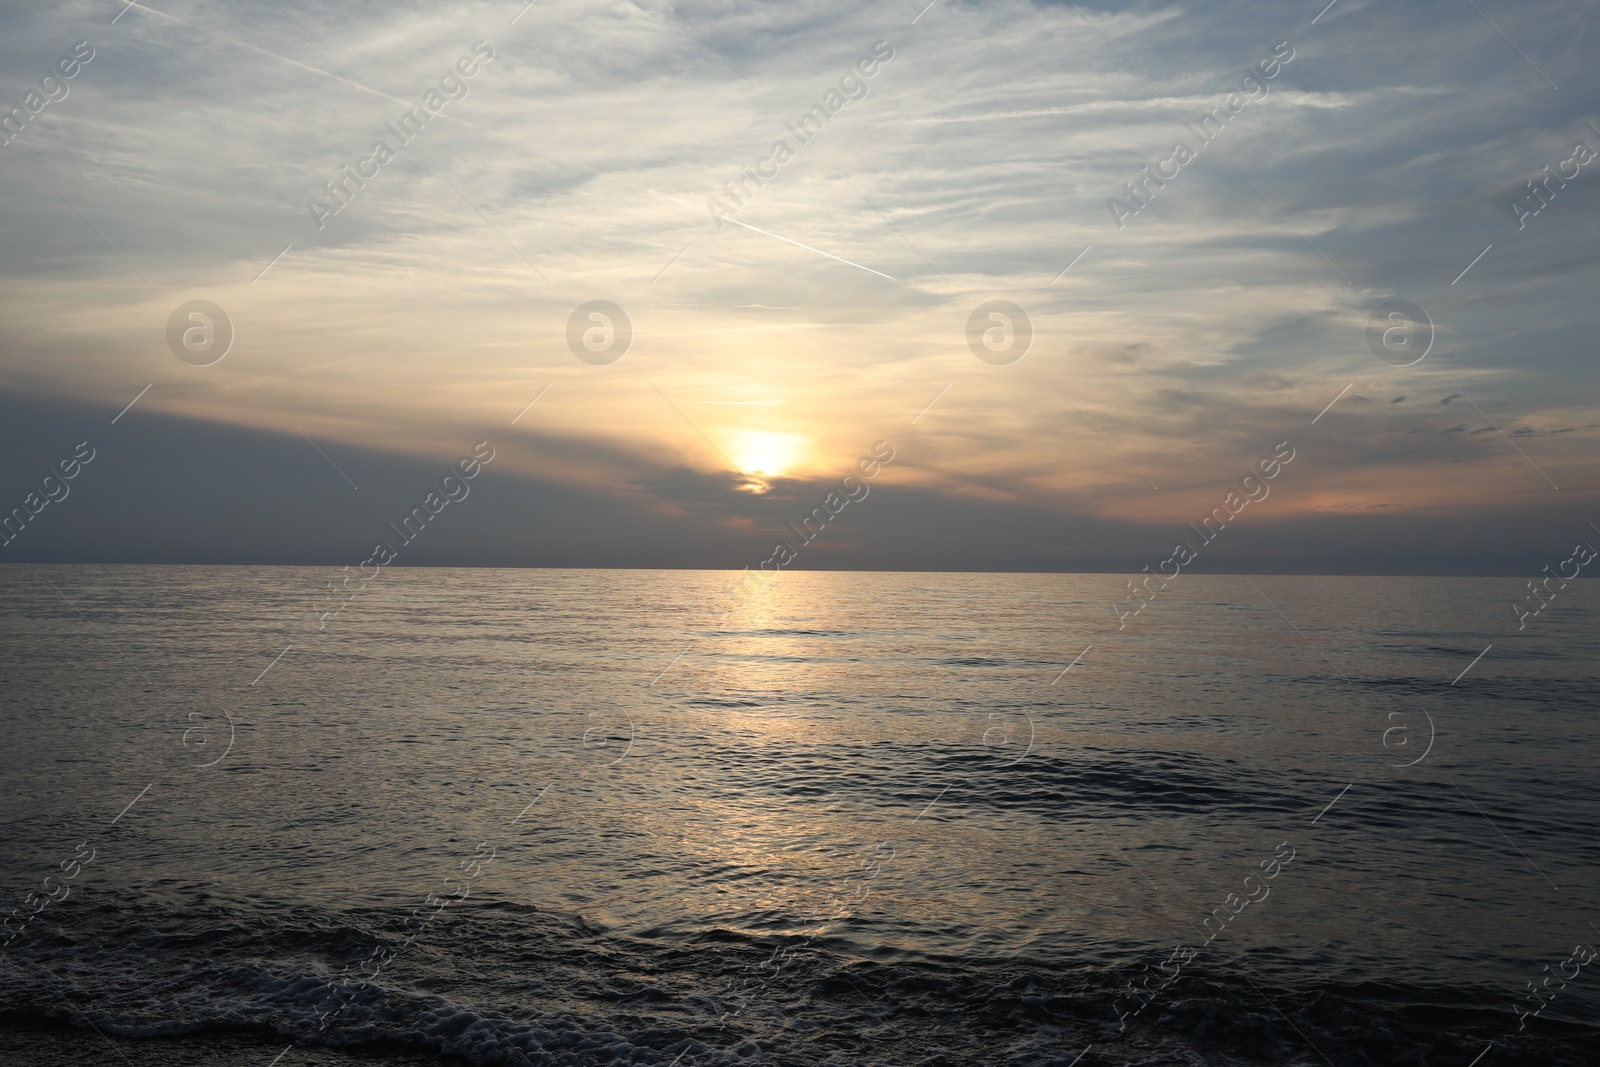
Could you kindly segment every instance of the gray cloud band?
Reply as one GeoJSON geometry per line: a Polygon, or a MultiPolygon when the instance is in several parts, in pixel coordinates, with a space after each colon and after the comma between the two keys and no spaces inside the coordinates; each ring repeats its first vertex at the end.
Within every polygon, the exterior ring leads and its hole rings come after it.
{"type": "MultiPolygon", "coordinates": [[[[1518,632],[1526,629],[1529,619],[1537,616],[1556,599],[1559,592],[1565,590],[1569,582],[1577,579],[1583,568],[1593,562],[1600,554],[1588,541],[1581,541],[1573,548],[1572,553],[1567,559],[1555,564],[1556,573],[1551,573],[1551,564],[1542,568],[1542,577],[1526,582],[1526,588],[1530,591],[1523,599],[1537,605],[1527,610],[1513,601],[1512,606],[1519,622],[1518,632]],[[1550,581],[1559,582],[1559,588],[1551,588],[1550,581]],[[1570,565],[1571,573],[1566,572],[1570,565]]],[[[1591,528],[1600,530],[1591,523],[1591,528]]]]}
{"type": "MultiPolygon", "coordinates": [[[[1228,524],[1251,503],[1265,500],[1272,490],[1266,483],[1280,474],[1283,467],[1295,458],[1297,452],[1287,440],[1276,445],[1272,456],[1261,460],[1241,478],[1239,490],[1229,490],[1220,505],[1214,507],[1198,526],[1188,524],[1199,538],[1201,549],[1211,543],[1228,524]]],[[[1124,600],[1138,602],[1138,607],[1124,612],[1113,602],[1113,609],[1119,617],[1118,631],[1123,630],[1129,617],[1135,617],[1165,589],[1169,580],[1174,579],[1199,556],[1199,549],[1184,541],[1175,546],[1172,555],[1157,565],[1157,573],[1146,564],[1138,586],[1131,580],[1126,583],[1131,594],[1124,600]],[[1160,588],[1152,590],[1148,583],[1152,578],[1160,583],[1160,588]],[[1169,564],[1175,568],[1169,573],[1166,569],[1169,564]]]]}
{"type": "Polygon", "coordinates": [[[326,597],[339,606],[319,615],[318,631],[325,629],[328,618],[336,617],[365,587],[368,582],[380,576],[383,568],[399,557],[399,550],[417,538],[432,519],[436,517],[452,502],[460,502],[470,494],[470,487],[465,483],[481,473],[482,467],[494,459],[496,452],[488,440],[476,443],[471,457],[460,459],[441,480],[437,488],[427,493],[422,503],[413,508],[397,526],[391,520],[386,523],[389,531],[393,531],[399,543],[399,548],[385,540],[376,544],[370,557],[360,562],[354,576],[347,564],[340,573],[341,583],[337,588],[330,580],[326,597]],[[351,588],[352,577],[358,583],[351,588]]]}
{"type": "Polygon", "coordinates": [[[22,504],[0,519],[0,546],[9,545],[21,532],[49,503],[63,501],[70,494],[70,488],[66,483],[77,476],[81,469],[95,458],[96,451],[87,440],[76,445],[72,456],[58,461],[56,468],[42,479],[40,489],[26,494],[22,504]]]}

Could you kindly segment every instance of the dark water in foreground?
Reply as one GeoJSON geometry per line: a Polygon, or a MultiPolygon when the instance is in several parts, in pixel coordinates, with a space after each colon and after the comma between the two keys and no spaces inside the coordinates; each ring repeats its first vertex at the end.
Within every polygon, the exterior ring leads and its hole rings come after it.
{"type": "Polygon", "coordinates": [[[117,1062],[107,1041],[135,1063],[323,1064],[356,1057],[497,1064],[1465,1064],[1600,1063],[1600,931],[1596,601],[1581,580],[1517,634],[1518,580],[1184,577],[1120,631],[1109,603],[1126,595],[1121,576],[789,573],[732,614],[726,573],[391,569],[318,631],[320,570],[13,566],[0,570],[4,810],[0,878],[11,938],[0,959],[0,1047],[21,1062],[117,1062]]]}

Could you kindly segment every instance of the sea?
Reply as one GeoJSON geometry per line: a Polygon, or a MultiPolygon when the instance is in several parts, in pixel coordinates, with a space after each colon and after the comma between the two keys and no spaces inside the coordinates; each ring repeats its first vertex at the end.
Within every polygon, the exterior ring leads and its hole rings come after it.
{"type": "Polygon", "coordinates": [[[1592,1065],[1600,1062],[1600,789],[1596,776],[1600,603],[1579,578],[1535,615],[1518,618],[1526,579],[1183,575],[1133,601],[1126,575],[786,572],[745,595],[726,571],[387,568],[363,584],[325,568],[11,565],[1,568],[0,1063],[221,1065],[1056,1065],[1592,1065]]]}

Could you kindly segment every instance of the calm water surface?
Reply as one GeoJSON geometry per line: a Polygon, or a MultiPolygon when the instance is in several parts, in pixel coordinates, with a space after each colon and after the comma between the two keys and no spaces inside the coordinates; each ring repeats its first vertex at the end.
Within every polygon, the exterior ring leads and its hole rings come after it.
{"type": "Polygon", "coordinates": [[[1565,1063],[1600,1063],[1600,960],[1584,969],[1577,947],[1598,945],[1597,601],[1579,581],[1518,634],[1519,580],[1185,577],[1118,629],[1122,576],[790,572],[740,606],[725,572],[390,570],[319,627],[328,572],[310,568],[10,567],[1,570],[5,811],[0,867],[12,938],[0,960],[1,1026],[93,1025],[128,1048],[238,1034],[293,1057],[324,1049],[484,1063],[1073,1064],[1448,1064],[1565,1063]]]}

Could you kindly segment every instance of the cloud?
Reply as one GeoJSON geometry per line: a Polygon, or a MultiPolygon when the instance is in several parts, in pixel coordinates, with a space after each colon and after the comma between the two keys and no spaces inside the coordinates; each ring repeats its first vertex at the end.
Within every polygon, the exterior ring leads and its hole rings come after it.
{"type": "MultiPolygon", "coordinates": [[[[907,442],[896,490],[965,515],[927,556],[965,567],[1025,559],[1053,566],[1045,529],[1170,523],[1278,440],[1318,435],[1306,466],[1322,483],[1274,499],[1309,520],[1336,509],[1497,514],[1532,471],[1476,411],[1437,426],[1405,396],[1468,397],[1577,499],[1591,501],[1596,399],[1589,334],[1597,252],[1579,222],[1593,215],[1595,183],[1586,169],[1519,231],[1505,200],[1593,132],[1582,119],[1596,111],[1582,12],[1550,1],[1523,5],[1509,30],[1526,60],[1469,7],[1340,3],[1318,20],[1250,5],[939,3],[911,22],[919,7],[709,2],[683,7],[556,0],[530,6],[484,2],[222,5],[180,1],[110,13],[78,1],[0,13],[0,56],[13,71],[43,71],[78,40],[91,40],[97,57],[0,155],[0,240],[5,248],[0,387],[9,402],[114,411],[150,383],[137,411],[241,441],[277,440],[288,417],[322,448],[413,463],[488,433],[510,441],[501,477],[529,479],[598,516],[633,518],[593,542],[647,557],[655,522],[694,520],[702,559],[739,567],[745,537],[884,437],[907,442]],[[1295,54],[1255,101],[1120,230],[1106,205],[1283,40],[1295,54]],[[495,57],[320,229],[308,204],[482,40],[495,57]],[[1396,296],[1422,305],[1437,331],[1427,359],[1403,369],[1375,359],[1365,337],[1372,308],[1396,296]],[[167,350],[167,318],[194,297],[222,305],[236,329],[235,349],[213,368],[189,367],[167,350]],[[1003,368],[978,361],[967,346],[968,316],[994,297],[1022,305],[1034,328],[1027,358],[1003,368]],[[633,324],[632,348],[607,367],[580,362],[567,347],[568,317],[594,298],[621,304],[633,324]],[[806,461],[754,497],[720,453],[755,430],[804,438],[806,461]],[[804,144],[788,126],[881,41],[894,53],[854,99],[804,144]],[[783,139],[795,154],[772,179],[745,182],[741,226],[716,227],[704,203],[783,139]],[[1013,518],[1037,540],[1003,549],[984,531],[1013,518]]],[[[304,517],[307,554],[339,555],[309,505],[282,504],[304,517]]],[[[233,526],[197,504],[184,521],[225,541],[233,526]]],[[[872,510],[851,543],[871,544],[872,510]]]]}

